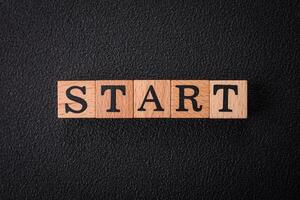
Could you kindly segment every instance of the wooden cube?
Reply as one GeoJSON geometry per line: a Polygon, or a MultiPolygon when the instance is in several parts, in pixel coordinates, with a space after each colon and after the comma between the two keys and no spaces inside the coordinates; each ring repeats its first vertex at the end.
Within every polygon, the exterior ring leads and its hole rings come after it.
{"type": "Polygon", "coordinates": [[[210,118],[247,118],[247,80],[217,80],[215,81],[210,81],[210,118]]]}
{"type": "Polygon", "coordinates": [[[96,82],[96,118],[133,118],[133,80],[100,80],[96,82]]]}
{"type": "Polygon", "coordinates": [[[134,118],[170,118],[170,80],[134,80],[134,118]]]}
{"type": "Polygon", "coordinates": [[[95,118],[95,81],[57,81],[58,99],[58,118],[95,118]]]}
{"type": "Polygon", "coordinates": [[[209,118],[209,104],[210,106],[209,97],[210,94],[209,89],[209,80],[171,80],[171,118],[209,118]]]}

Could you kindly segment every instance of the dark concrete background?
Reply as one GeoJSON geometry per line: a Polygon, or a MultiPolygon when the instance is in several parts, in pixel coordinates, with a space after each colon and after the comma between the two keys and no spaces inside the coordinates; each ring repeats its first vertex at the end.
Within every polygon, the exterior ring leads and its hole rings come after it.
{"type": "Polygon", "coordinates": [[[0,199],[192,199],[296,199],[299,195],[299,46],[299,22],[299,3],[295,1],[192,1],[187,2],[139,1],[32,1],[2,0],[0,4],[0,34],[1,41],[0,96],[0,199]],[[56,81],[69,79],[73,80],[118,79],[245,79],[249,81],[249,118],[245,120],[164,119],[97,120],[93,119],[57,119],[56,81]]]}

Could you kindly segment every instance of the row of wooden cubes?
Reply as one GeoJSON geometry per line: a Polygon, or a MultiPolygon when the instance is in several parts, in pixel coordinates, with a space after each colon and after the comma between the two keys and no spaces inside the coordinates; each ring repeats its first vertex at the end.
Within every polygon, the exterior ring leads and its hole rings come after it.
{"type": "Polygon", "coordinates": [[[58,81],[57,87],[58,91],[58,117],[61,118],[247,118],[247,80],[149,80],[108,80],[86,81],[75,81],[58,81]]]}

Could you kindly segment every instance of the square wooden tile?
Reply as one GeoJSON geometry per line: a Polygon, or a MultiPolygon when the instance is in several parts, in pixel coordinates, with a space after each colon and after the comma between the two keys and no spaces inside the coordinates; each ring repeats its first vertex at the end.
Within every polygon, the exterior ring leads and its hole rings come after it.
{"type": "Polygon", "coordinates": [[[217,80],[215,81],[210,81],[210,118],[247,118],[247,80],[217,80]]]}
{"type": "Polygon", "coordinates": [[[134,118],[170,118],[170,80],[134,80],[134,118]],[[156,96],[158,100],[152,101],[156,96]],[[147,100],[150,102],[143,102],[147,100]]]}
{"type": "Polygon", "coordinates": [[[171,80],[171,118],[209,118],[209,104],[210,106],[209,97],[210,93],[209,92],[209,80],[171,80]]]}
{"type": "Polygon", "coordinates": [[[61,118],[95,118],[95,81],[57,81],[58,99],[58,117],[61,118]]]}
{"type": "Polygon", "coordinates": [[[96,83],[96,118],[133,118],[133,80],[97,80],[96,83]]]}

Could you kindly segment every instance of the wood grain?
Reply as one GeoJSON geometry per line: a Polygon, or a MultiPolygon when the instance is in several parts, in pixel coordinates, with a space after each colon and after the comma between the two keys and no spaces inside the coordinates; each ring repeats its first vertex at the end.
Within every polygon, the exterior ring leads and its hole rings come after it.
{"type": "Polygon", "coordinates": [[[95,85],[96,81],[58,81],[57,83],[58,107],[58,117],[61,118],[95,118],[95,85]],[[86,94],[82,94],[84,93],[79,89],[72,89],[71,92],[72,95],[79,97],[83,99],[87,102],[87,109],[80,113],[66,112],[66,107],[67,105],[71,108],[75,110],[79,110],[83,109],[81,104],[70,99],[66,96],[66,91],[73,86],[84,87],[85,89],[86,94]]]}
{"type": "Polygon", "coordinates": [[[247,118],[247,81],[245,80],[217,80],[213,81],[210,81],[210,118],[247,118]],[[223,100],[224,90],[218,90],[215,95],[214,92],[214,87],[217,85],[236,85],[237,87],[237,95],[232,89],[228,91],[228,108],[232,110],[231,112],[224,112],[220,111],[223,107],[223,100]]]}
{"type": "MultiPolygon", "coordinates": [[[[134,80],[134,118],[169,118],[170,116],[170,80],[134,80]],[[157,108],[155,103],[153,102],[149,102],[145,103],[144,107],[146,111],[138,111],[138,110],[141,106],[145,97],[150,86],[154,87],[155,92],[164,111],[155,111],[156,107],[157,108]]],[[[151,94],[148,98],[152,98],[151,94]]]]}
{"type": "MultiPolygon", "coordinates": [[[[209,99],[210,92],[209,91],[209,81],[207,80],[172,80],[171,83],[171,117],[174,118],[209,118],[209,108],[210,104],[209,99]],[[179,88],[175,86],[181,86],[179,85],[184,86],[191,86],[189,85],[196,86],[199,90],[199,94],[194,98],[197,102],[198,107],[202,106],[200,111],[193,110],[193,103],[189,100],[184,100],[184,107],[189,111],[176,111],[179,107],[179,88]]],[[[190,96],[194,95],[195,91],[194,90],[190,88],[186,88],[185,90],[184,88],[184,95],[189,96],[190,96]]]]}
{"type": "Polygon", "coordinates": [[[133,81],[131,80],[99,80],[97,81],[96,82],[96,117],[99,118],[133,118],[133,81]],[[118,86],[125,86],[125,94],[124,96],[121,90],[116,90],[116,109],[120,110],[118,111],[120,112],[108,112],[108,111],[111,107],[111,90],[109,90],[105,91],[103,95],[101,95],[101,90],[103,86],[109,86],[107,85],[118,86]]]}

